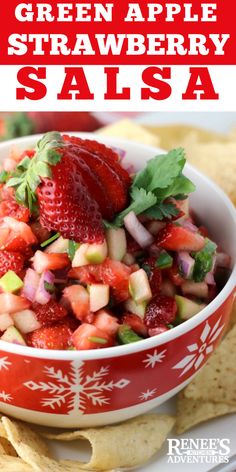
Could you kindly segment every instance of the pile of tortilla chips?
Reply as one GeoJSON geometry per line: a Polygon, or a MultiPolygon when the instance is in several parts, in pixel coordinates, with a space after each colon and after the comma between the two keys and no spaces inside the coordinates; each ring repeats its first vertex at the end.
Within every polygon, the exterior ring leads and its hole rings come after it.
{"type": "Polygon", "coordinates": [[[118,425],[80,430],[72,432],[53,434],[45,433],[40,435],[36,430],[24,423],[4,417],[1,418],[0,441],[0,466],[4,472],[64,472],[101,471],[108,471],[119,468],[131,468],[144,464],[160,449],[166,437],[173,427],[175,420],[172,416],[151,414],[138,417],[118,425]],[[92,455],[89,463],[67,460],[57,461],[51,454],[43,435],[47,438],[59,441],[74,441],[80,439],[89,441],[92,448],[92,455]]]}
{"type": "MultiPolygon", "coordinates": [[[[172,429],[176,420],[176,431],[179,435],[201,422],[226,414],[236,412],[236,303],[228,333],[218,348],[213,354],[206,365],[189,385],[178,395],[177,410],[177,419],[169,415],[150,414],[141,416],[117,425],[104,427],[86,429],[55,434],[50,432],[39,433],[36,428],[6,417],[0,417],[0,466],[4,472],[69,472],[98,471],[110,471],[116,469],[127,469],[139,466],[148,461],[162,446],[168,434],[172,429]],[[91,459],[86,463],[68,460],[56,460],[50,453],[50,440],[63,441],[73,441],[82,439],[89,442],[92,449],[91,459]]],[[[105,135],[117,136],[168,149],[179,146],[186,148],[188,160],[218,183],[232,199],[236,204],[236,132],[228,136],[219,135],[195,128],[180,125],[160,127],[145,129],[127,120],[122,121],[98,131],[105,135]]]]}

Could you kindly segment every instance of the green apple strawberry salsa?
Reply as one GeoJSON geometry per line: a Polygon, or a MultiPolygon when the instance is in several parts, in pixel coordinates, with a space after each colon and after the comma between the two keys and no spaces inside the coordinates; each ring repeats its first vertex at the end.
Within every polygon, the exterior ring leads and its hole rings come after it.
{"type": "Polygon", "coordinates": [[[195,315],[209,303],[221,289],[229,273],[230,259],[211,238],[206,227],[200,225],[196,215],[189,209],[189,194],[195,190],[194,184],[182,173],[186,161],[183,149],[179,148],[155,157],[146,164],[145,168],[135,174],[132,168],[125,165],[124,151],[109,148],[95,141],[52,132],[44,135],[34,150],[27,150],[22,153],[13,150],[3,163],[0,176],[0,340],[41,349],[75,350],[96,349],[135,342],[167,331],[195,315]]]}

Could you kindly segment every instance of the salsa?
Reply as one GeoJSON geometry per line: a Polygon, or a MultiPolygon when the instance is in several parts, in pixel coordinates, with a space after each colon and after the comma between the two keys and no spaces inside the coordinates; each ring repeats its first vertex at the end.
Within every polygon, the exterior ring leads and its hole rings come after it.
{"type": "Polygon", "coordinates": [[[211,239],[206,226],[201,225],[189,206],[189,196],[195,189],[195,185],[182,173],[186,160],[183,148],[175,149],[164,155],[159,155],[150,160],[142,170],[136,173],[125,166],[124,151],[109,148],[95,141],[69,136],[54,132],[45,134],[34,149],[19,153],[15,151],[5,159],[0,176],[0,340],[41,349],[76,350],[104,348],[122,344],[132,343],[167,331],[194,316],[216,297],[229,272],[231,258],[211,239]]]}

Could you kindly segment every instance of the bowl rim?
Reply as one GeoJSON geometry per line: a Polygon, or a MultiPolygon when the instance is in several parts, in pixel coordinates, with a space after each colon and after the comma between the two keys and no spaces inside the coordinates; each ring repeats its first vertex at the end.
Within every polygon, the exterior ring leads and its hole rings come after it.
{"type": "MultiPolygon", "coordinates": [[[[144,351],[172,341],[187,333],[199,325],[217,310],[236,290],[236,261],[235,261],[231,274],[227,282],[219,294],[202,310],[196,315],[170,330],[155,336],[130,344],[110,347],[97,350],[72,351],[60,350],[54,350],[34,348],[5,342],[0,340],[0,351],[25,356],[43,359],[70,361],[80,358],[82,360],[95,360],[119,357],[144,351]]],[[[156,147],[121,138],[90,133],[76,132],[66,132],[66,134],[72,134],[87,138],[96,137],[98,141],[104,142],[110,146],[113,139],[121,148],[129,145],[137,146],[146,151],[162,153],[166,153],[166,150],[156,147]]],[[[236,236],[236,211],[234,206],[230,199],[219,186],[193,166],[187,162],[185,167],[192,171],[211,188],[218,193],[220,197],[228,208],[235,230],[235,238],[236,236]]],[[[44,134],[36,134],[10,140],[0,143],[0,150],[13,145],[32,142],[38,140],[44,134]]]]}

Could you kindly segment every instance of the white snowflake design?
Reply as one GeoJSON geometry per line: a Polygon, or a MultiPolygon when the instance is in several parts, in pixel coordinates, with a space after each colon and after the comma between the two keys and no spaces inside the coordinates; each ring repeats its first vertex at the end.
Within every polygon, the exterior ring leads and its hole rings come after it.
{"type": "Polygon", "coordinates": [[[186,356],[172,368],[175,369],[183,369],[180,374],[180,378],[193,367],[196,371],[200,367],[205,357],[210,354],[213,350],[213,345],[214,341],[218,338],[224,327],[225,323],[220,326],[222,316],[212,328],[207,321],[203,330],[200,336],[199,343],[195,343],[187,346],[187,350],[191,353],[186,356]]]}
{"type": "Polygon", "coordinates": [[[154,389],[152,390],[149,389],[144,392],[141,392],[141,396],[140,394],[139,398],[141,401],[146,401],[150,399],[150,398],[154,396],[157,390],[158,389],[154,389]]]}
{"type": "Polygon", "coordinates": [[[161,363],[165,357],[167,349],[164,350],[159,353],[158,353],[156,349],[155,349],[152,354],[147,354],[145,359],[142,362],[147,365],[145,365],[145,368],[152,367],[150,368],[154,368],[157,363],[161,363]]]}
{"type": "Polygon", "coordinates": [[[106,394],[114,389],[123,389],[131,382],[125,378],[115,382],[111,379],[106,383],[105,377],[109,375],[110,366],[103,366],[98,371],[94,371],[91,376],[84,374],[84,362],[80,361],[72,361],[70,371],[68,375],[64,375],[61,370],[57,370],[53,367],[45,367],[44,372],[52,381],[37,383],[33,381],[26,382],[24,385],[32,391],[36,391],[47,392],[50,396],[41,400],[42,407],[50,407],[53,411],[56,407],[60,407],[64,404],[66,404],[68,408],[68,414],[71,415],[79,411],[84,412],[86,405],[86,401],[90,401],[93,406],[102,406],[110,403],[110,397],[106,394]]]}
{"type": "Polygon", "coordinates": [[[12,396],[4,391],[1,391],[0,394],[0,401],[9,402],[9,403],[12,402],[13,398],[12,396]]]}
{"type": "Polygon", "coordinates": [[[2,357],[4,358],[0,358],[0,371],[4,369],[7,370],[9,370],[9,366],[11,365],[11,362],[8,361],[8,357],[2,357]]]}

